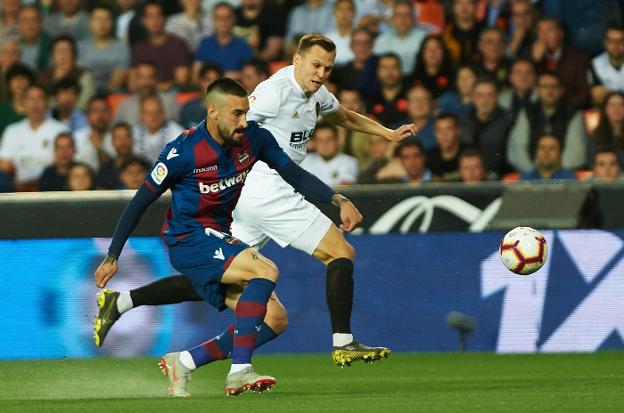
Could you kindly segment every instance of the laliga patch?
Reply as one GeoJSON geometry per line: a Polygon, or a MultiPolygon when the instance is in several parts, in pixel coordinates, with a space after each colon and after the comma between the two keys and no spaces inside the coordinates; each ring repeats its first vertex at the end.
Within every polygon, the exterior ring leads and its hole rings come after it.
{"type": "Polygon", "coordinates": [[[159,162],[154,168],[151,173],[151,176],[155,183],[159,185],[162,184],[168,173],[168,170],[165,164],[161,162],[159,162]]]}
{"type": "Polygon", "coordinates": [[[249,163],[250,159],[250,155],[249,154],[245,149],[237,154],[237,159],[240,164],[244,167],[247,167],[249,163]]]}

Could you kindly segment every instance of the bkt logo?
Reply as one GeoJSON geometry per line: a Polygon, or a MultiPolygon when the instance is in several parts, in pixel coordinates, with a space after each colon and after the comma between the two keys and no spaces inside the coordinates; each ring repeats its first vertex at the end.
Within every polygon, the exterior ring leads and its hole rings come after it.
{"type": "Polygon", "coordinates": [[[209,184],[201,182],[199,182],[199,189],[200,193],[204,194],[215,193],[229,188],[237,184],[244,182],[248,171],[242,171],[242,172],[220,180],[217,182],[209,184]]]}
{"type": "Polygon", "coordinates": [[[481,262],[481,298],[488,298],[497,293],[504,292],[500,325],[496,350],[500,352],[589,352],[604,348],[624,348],[624,241],[614,234],[602,231],[545,231],[544,235],[548,241],[552,254],[542,269],[531,277],[521,277],[508,272],[502,267],[497,251],[481,262]]]}

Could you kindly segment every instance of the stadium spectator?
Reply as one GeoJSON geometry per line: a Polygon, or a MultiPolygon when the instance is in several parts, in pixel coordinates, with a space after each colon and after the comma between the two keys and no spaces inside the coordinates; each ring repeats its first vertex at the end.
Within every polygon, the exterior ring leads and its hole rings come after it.
{"type": "Polygon", "coordinates": [[[509,0],[488,0],[486,1],[481,1],[477,10],[477,16],[478,20],[483,22],[488,28],[499,28],[507,26],[509,17],[509,0]]]}
{"type": "Polygon", "coordinates": [[[397,124],[406,117],[408,104],[406,97],[406,88],[399,58],[396,54],[388,53],[379,57],[377,69],[377,74],[380,84],[379,90],[373,95],[367,98],[367,112],[385,126],[397,124]]]}
{"type": "Polygon", "coordinates": [[[35,75],[28,67],[20,63],[15,63],[8,71],[6,75],[6,80],[8,95],[8,100],[0,100],[0,138],[4,130],[9,124],[18,122],[24,118],[25,112],[25,92],[30,85],[34,82],[35,75]]]}
{"type": "Polygon", "coordinates": [[[533,43],[535,41],[534,30],[535,21],[537,13],[533,5],[530,0],[515,0],[511,2],[511,23],[509,26],[509,33],[507,39],[506,55],[512,58],[517,58],[528,54],[533,43]]]}
{"type": "Polygon", "coordinates": [[[67,77],[55,82],[53,86],[53,93],[55,104],[50,110],[49,115],[60,122],[64,124],[73,132],[86,126],[87,122],[85,114],[77,107],[77,103],[80,92],[80,87],[75,78],[67,77]]]}
{"type": "Polygon", "coordinates": [[[405,173],[400,179],[401,182],[413,184],[426,182],[431,180],[432,176],[431,172],[426,167],[426,153],[419,141],[407,138],[407,140],[403,141],[397,146],[396,151],[399,161],[405,172],[405,173]]]}
{"type": "Polygon", "coordinates": [[[214,8],[213,14],[214,28],[214,34],[203,39],[200,44],[197,50],[193,71],[193,79],[197,80],[202,63],[206,63],[210,62],[220,65],[226,73],[226,75],[237,78],[243,64],[253,56],[253,51],[244,39],[235,35],[233,31],[236,17],[234,7],[225,2],[220,2],[214,8]]]}
{"type": "Polygon", "coordinates": [[[535,67],[531,61],[524,59],[519,59],[512,63],[509,77],[510,87],[500,92],[498,98],[499,105],[512,113],[514,119],[517,119],[519,113],[527,108],[530,104],[534,104],[538,100],[537,92],[535,87],[536,83],[536,78],[535,67]]]}
{"type": "Polygon", "coordinates": [[[414,8],[411,2],[407,0],[396,0],[393,5],[393,12],[391,21],[392,27],[390,30],[383,32],[375,39],[374,46],[374,53],[380,55],[388,53],[394,53],[399,56],[403,73],[407,76],[411,75],[414,68],[416,57],[420,49],[421,45],[427,34],[425,30],[419,27],[415,27],[414,12],[414,8]]]}
{"type": "Polygon", "coordinates": [[[466,148],[459,138],[460,133],[457,116],[449,113],[440,113],[435,120],[435,138],[437,145],[432,149],[427,152],[427,167],[436,178],[446,181],[456,181],[459,177],[459,157],[461,152],[466,148]]]}
{"type": "Polygon", "coordinates": [[[93,170],[86,164],[78,162],[71,166],[68,172],[67,180],[67,184],[68,190],[73,191],[84,191],[91,190],[95,189],[95,179],[93,170]]]}
{"type": "Polygon", "coordinates": [[[116,37],[124,43],[130,45],[135,43],[130,41],[131,21],[136,18],[137,12],[137,0],[116,0],[115,4],[118,11],[115,23],[115,31],[116,37]]]}
{"type": "Polygon", "coordinates": [[[355,29],[352,34],[350,45],[354,58],[343,66],[334,68],[331,79],[341,86],[341,88],[358,89],[364,98],[374,94],[379,87],[379,82],[376,76],[376,70],[378,63],[378,58],[373,53],[373,38],[368,31],[361,29],[355,29]]]}
{"type": "Polygon", "coordinates": [[[168,33],[164,30],[166,18],[164,12],[164,6],[156,0],[149,0],[144,5],[142,11],[141,22],[147,33],[147,38],[138,42],[132,47],[131,56],[132,67],[141,62],[149,61],[155,64],[157,72],[158,86],[159,90],[168,90],[176,83],[187,83],[190,76],[189,68],[192,60],[192,54],[183,40],[174,35],[168,33]]]}
{"type": "Polygon", "coordinates": [[[130,157],[125,160],[120,169],[120,178],[123,188],[136,190],[142,185],[149,168],[149,163],[139,157],[130,157]]]}
{"type": "Polygon", "coordinates": [[[379,183],[377,175],[379,171],[387,165],[393,157],[392,156],[396,146],[396,142],[392,142],[382,137],[375,135],[369,135],[367,141],[368,159],[365,163],[361,165],[360,171],[358,179],[358,183],[363,184],[372,184],[379,183]]]}
{"type": "Polygon", "coordinates": [[[617,25],[607,28],[604,38],[604,45],[605,51],[594,58],[591,63],[592,83],[592,87],[591,91],[593,103],[598,106],[602,105],[605,97],[609,91],[624,91],[624,27],[617,25]]]}
{"type": "Polygon", "coordinates": [[[112,136],[112,145],[114,149],[114,157],[102,161],[96,175],[96,187],[100,189],[120,189],[124,187],[120,177],[121,168],[124,163],[132,157],[133,147],[132,127],[128,123],[121,122],[114,125],[111,132],[112,136]]]}
{"type": "Polygon", "coordinates": [[[284,39],[286,28],[287,17],[285,8],[280,3],[274,4],[265,0],[242,0],[240,6],[236,10],[236,24],[234,30],[235,35],[243,37],[254,50],[259,58],[267,62],[281,59],[281,54],[284,48],[284,39]]]}
{"type": "Polygon", "coordinates": [[[3,0],[0,9],[0,38],[5,39],[18,36],[18,15],[22,2],[19,0],[3,0]]]}
{"type": "Polygon", "coordinates": [[[83,162],[89,165],[94,171],[98,169],[101,163],[105,161],[114,153],[113,149],[111,133],[109,127],[111,120],[111,109],[107,99],[103,96],[95,96],[90,101],[86,112],[88,124],[84,127],[74,133],[74,138],[76,146],[76,160],[83,162]]]}
{"type": "Polygon", "coordinates": [[[258,84],[269,77],[269,71],[268,66],[264,60],[254,58],[243,64],[240,75],[240,81],[248,92],[249,93],[253,92],[258,84]]]}
{"type": "MultiPolygon", "coordinates": [[[[361,166],[367,163],[369,158],[368,147],[368,135],[365,133],[339,127],[338,133],[341,150],[344,154],[352,156],[356,158],[361,166]]],[[[342,88],[337,96],[341,105],[348,109],[361,114],[365,114],[365,109],[364,102],[359,92],[355,89],[342,88]]]]}
{"type": "Polygon", "coordinates": [[[564,42],[564,32],[558,20],[550,17],[541,17],[537,25],[537,38],[532,47],[530,53],[531,60],[536,63],[538,72],[553,71],[557,73],[566,92],[566,101],[580,108],[586,107],[590,102],[590,93],[587,74],[589,67],[589,62],[587,56],[570,45],[564,42]]]}
{"type": "Polygon", "coordinates": [[[212,15],[202,7],[202,0],[180,0],[179,2],[184,11],[172,15],[168,17],[165,26],[165,31],[178,37],[186,42],[187,46],[190,51],[196,51],[201,39],[211,34],[213,30],[213,26],[212,15]]]}
{"type": "Polygon", "coordinates": [[[114,16],[113,11],[109,6],[97,5],[90,11],[90,26],[91,36],[78,42],[79,60],[82,65],[92,71],[96,88],[99,92],[120,90],[126,84],[129,61],[129,54],[127,45],[113,37],[113,30],[114,16]]]}
{"type": "Polygon", "coordinates": [[[52,39],[43,29],[43,18],[40,10],[36,5],[32,4],[23,6],[19,11],[18,20],[18,24],[20,37],[19,44],[21,52],[21,61],[34,70],[41,70],[46,68],[49,62],[50,56],[51,43],[52,39]]]}
{"type": "Polygon", "coordinates": [[[587,140],[582,113],[563,99],[564,90],[558,75],[553,72],[546,72],[539,75],[537,85],[538,101],[520,113],[510,135],[507,151],[507,158],[510,164],[518,171],[527,172],[533,168],[533,159],[538,138],[546,134],[555,136],[562,139],[562,164],[564,168],[575,169],[583,167],[587,161],[587,140]]]}
{"type": "Polygon", "coordinates": [[[445,46],[439,36],[430,36],[426,37],[421,46],[418,54],[416,60],[413,76],[415,83],[423,86],[429,90],[436,100],[452,87],[454,80],[454,71],[445,46]]]}
{"type": "Polygon", "coordinates": [[[487,173],[483,159],[479,151],[473,148],[468,148],[460,153],[458,161],[458,171],[461,182],[468,184],[475,184],[487,180],[487,173]]]}
{"type": "Polygon", "coordinates": [[[223,76],[223,71],[220,66],[210,63],[204,63],[201,68],[199,74],[199,85],[202,92],[198,97],[189,101],[181,109],[179,119],[180,123],[183,127],[188,129],[194,127],[202,121],[206,116],[207,110],[205,104],[205,91],[210,84],[215,80],[223,76]]]}
{"type": "Polygon", "coordinates": [[[336,0],[334,4],[334,11],[335,29],[325,34],[328,37],[333,40],[336,46],[336,54],[335,65],[338,66],[344,65],[355,58],[350,47],[352,34],[354,29],[354,21],[356,10],[356,6],[354,0],[336,0]]]}
{"type": "Polygon", "coordinates": [[[23,189],[34,187],[44,168],[52,162],[53,156],[53,143],[55,138],[59,133],[67,131],[67,127],[54,119],[46,117],[47,109],[46,93],[44,88],[39,85],[30,85],[25,93],[25,101],[26,118],[7,127],[0,142],[0,171],[15,174],[15,180],[19,188],[23,189]]]}
{"type": "Polygon", "coordinates": [[[160,153],[166,144],[180,135],[184,130],[180,125],[175,122],[166,119],[162,102],[158,95],[154,94],[142,97],[140,103],[140,117],[141,123],[135,127],[133,133],[134,143],[133,147],[135,155],[139,156],[151,162],[156,161],[160,153]]]}
{"type": "Polygon", "coordinates": [[[487,170],[493,172],[499,177],[508,171],[508,165],[505,157],[509,130],[512,123],[511,114],[500,107],[497,103],[497,85],[495,81],[490,79],[479,79],[475,85],[472,99],[473,105],[470,111],[459,115],[460,134],[461,140],[469,146],[477,148],[480,152],[487,170]]]}
{"type": "Polygon", "coordinates": [[[39,180],[38,187],[38,191],[62,191],[67,190],[67,178],[69,170],[75,163],[74,159],[76,151],[74,140],[71,133],[67,132],[63,132],[56,136],[54,140],[54,158],[53,163],[45,168],[39,180]]]}
{"type": "Polygon", "coordinates": [[[6,100],[8,97],[8,86],[6,83],[6,76],[8,71],[12,66],[20,61],[20,51],[18,41],[14,38],[0,39],[0,100],[6,100]]]}
{"type": "Polygon", "coordinates": [[[509,74],[512,61],[504,53],[504,37],[503,32],[496,28],[486,28],[480,33],[478,45],[480,56],[479,62],[475,66],[477,77],[483,77],[488,76],[495,80],[501,86],[506,84],[509,74]]]}
{"type": "Polygon", "coordinates": [[[431,94],[427,89],[422,86],[413,86],[406,94],[408,104],[407,107],[407,118],[397,124],[397,125],[413,123],[419,132],[412,137],[416,139],[422,144],[425,151],[429,151],[436,146],[436,140],[434,130],[434,121],[435,103],[431,94]]]}
{"type": "Polygon", "coordinates": [[[333,6],[331,1],[327,0],[306,0],[305,3],[295,7],[291,10],[288,19],[286,33],[286,40],[292,42],[298,36],[310,33],[327,33],[334,29],[334,21],[332,17],[333,11],[333,6]]]}
{"type": "Polygon", "coordinates": [[[576,180],[575,175],[572,170],[562,167],[562,153],[561,140],[550,134],[546,134],[538,138],[535,153],[535,168],[528,172],[524,172],[521,176],[520,180],[576,180]]]}
{"type": "Polygon", "coordinates": [[[77,47],[73,38],[67,35],[61,35],[53,39],[51,46],[52,65],[44,71],[40,72],[39,81],[47,88],[49,93],[53,93],[55,83],[62,79],[71,77],[77,80],[81,90],[78,100],[78,107],[85,110],[89,100],[95,94],[95,85],[92,73],[88,70],[78,65],[77,47]]]}
{"type": "Polygon", "coordinates": [[[313,136],[316,152],[308,153],[301,163],[301,167],[315,175],[322,181],[328,185],[344,185],[353,184],[357,182],[359,167],[357,159],[351,156],[341,153],[338,137],[338,131],[337,127],[330,123],[322,122],[317,125],[313,136]]]}
{"type": "Polygon", "coordinates": [[[459,66],[456,74],[455,83],[455,90],[450,90],[444,93],[438,100],[438,110],[441,112],[449,112],[458,115],[470,111],[471,107],[473,91],[477,78],[474,70],[470,65],[459,66]]]}
{"type": "Polygon", "coordinates": [[[610,146],[601,146],[595,151],[593,159],[593,166],[592,170],[593,174],[593,180],[601,182],[607,182],[622,181],[624,178],[617,150],[610,146]]]}
{"type": "Polygon", "coordinates": [[[476,20],[476,0],[453,0],[452,9],[452,19],[445,25],[442,36],[445,44],[448,48],[451,59],[455,65],[464,64],[472,64],[478,60],[478,52],[477,45],[480,31],[483,25],[476,20]]]}
{"type": "MultiPolygon", "coordinates": [[[[615,91],[607,94],[601,107],[599,121],[590,138],[590,151],[593,155],[595,148],[606,145],[611,146],[617,151],[620,161],[624,162],[624,92],[615,91]]],[[[594,158],[591,154],[589,158],[594,158]]]]}
{"type": "Polygon", "coordinates": [[[76,41],[86,38],[89,34],[89,17],[86,11],[83,9],[81,0],[58,0],[59,10],[45,16],[44,23],[45,31],[53,37],[61,35],[68,35],[76,41]]]}
{"type": "Polygon", "coordinates": [[[157,70],[154,64],[147,62],[141,62],[133,67],[131,77],[133,80],[133,85],[134,93],[120,103],[115,115],[114,123],[122,121],[132,124],[137,124],[139,121],[139,105],[141,97],[151,94],[157,93],[160,97],[163,103],[167,119],[176,121],[178,118],[178,104],[174,93],[170,91],[158,91],[157,70]]]}

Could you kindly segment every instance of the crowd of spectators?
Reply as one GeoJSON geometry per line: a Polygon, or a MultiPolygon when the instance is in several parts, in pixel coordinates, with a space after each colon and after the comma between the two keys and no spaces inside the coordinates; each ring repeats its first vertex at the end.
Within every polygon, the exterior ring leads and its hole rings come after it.
{"type": "Polygon", "coordinates": [[[345,107],[374,118],[389,128],[414,122],[419,133],[399,143],[336,127],[320,119],[302,166],[332,185],[453,181],[470,184],[488,180],[574,180],[581,176],[600,181],[620,181],[624,155],[624,14],[619,1],[493,0],[113,0],[0,0],[0,192],[44,190],[136,189],[165,144],[201,121],[206,114],[201,92],[217,77],[236,77],[250,92],[263,80],[290,62],[300,36],[310,32],[324,33],[337,44],[336,64],[327,85],[345,107]]]}

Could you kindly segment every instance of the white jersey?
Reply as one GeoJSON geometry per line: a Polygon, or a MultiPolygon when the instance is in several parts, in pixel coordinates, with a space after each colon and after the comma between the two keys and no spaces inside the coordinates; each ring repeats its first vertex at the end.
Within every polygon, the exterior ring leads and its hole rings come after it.
{"type": "MultiPolygon", "coordinates": [[[[308,97],[296,81],[294,75],[294,66],[290,65],[280,70],[268,79],[260,83],[249,97],[250,107],[247,119],[256,121],[264,128],[270,131],[278,143],[294,162],[298,164],[304,159],[307,153],[307,145],[314,131],[319,116],[324,116],[336,112],[340,106],[338,100],[323,86],[316,92],[308,97]]],[[[253,169],[268,171],[268,166],[261,162],[257,162],[253,169]]]]}

